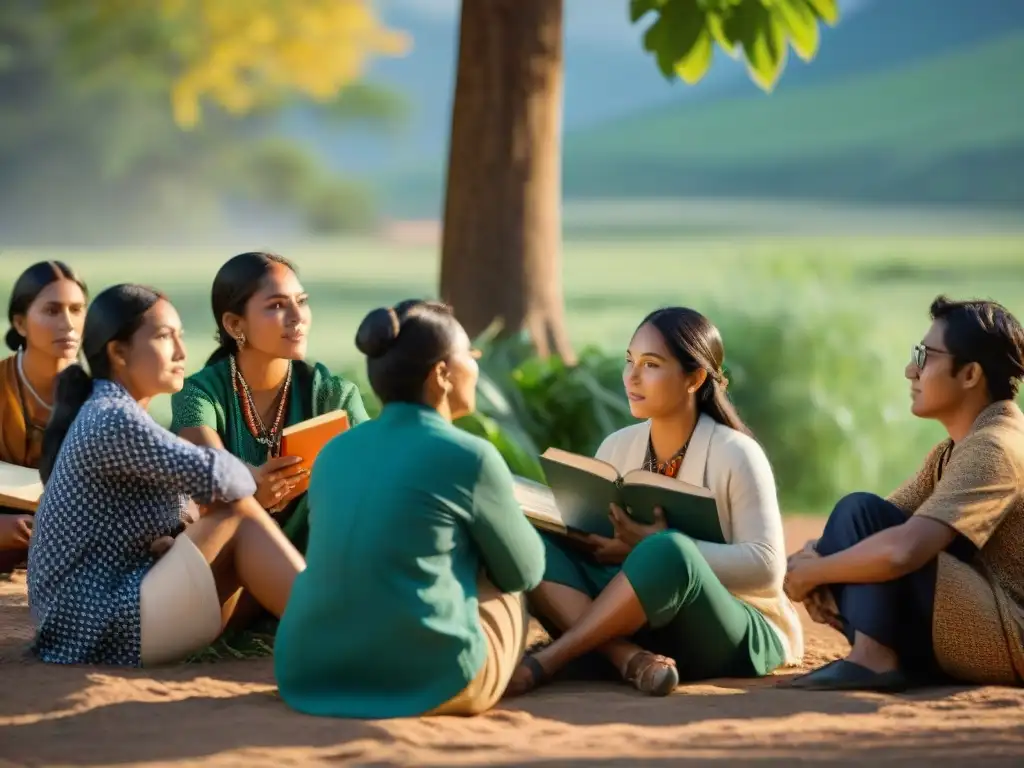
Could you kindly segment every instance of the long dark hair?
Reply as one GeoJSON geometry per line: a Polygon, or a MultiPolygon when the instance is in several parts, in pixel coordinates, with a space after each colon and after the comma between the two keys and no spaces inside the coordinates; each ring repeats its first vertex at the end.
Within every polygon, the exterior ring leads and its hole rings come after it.
{"type": "Polygon", "coordinates": [[[448,306],[439,302],[410,299],[389,308],[373,309],[362,321],[357,331],[355,345],[367,358],[368,379],[374,392],[383,404],[394,402],[420,403],[423,399],[426,378],[436,364],[448,358],[455,350],[461,327],[448,306]]]}
{"type": "Polygon", "coordinates": [[[681,307],[669,307],[656,310],[643,319],[639,327],[649,324],[661,334],[672,355],[676,358],[688,374],[703,368],[708,374],[697,393],[698,409],[719,423],[750,436],[752,432],[740,418],[726,391],[727,384],[722,369],[724,358],[724,347],[719,330],[704,316],[693,309],[681,307]]]}
{"type": "Polygon", "coordinates": [[[247,303],[260,289],[274,265],[283,265],[297,275],[295,265],[283,256],[267,252],[246,252],[233,257],[222,266],[215,276],[211,293],[211,306],[218,329],[216,336],[218,347],[207,360],[206,365],[211,365],[238,352],[238,344],[224,326],[223,318],[226,313],[244,315],[247,303]]]}
{"type": "Polygon", "coordinates": [[[102,291],[93,301],[86,315],[82,346],[89,372],[76,363],[70,366],[57,376],[54,408],[49,422],[44,432],[39,470],[42,481],[46,483],[54,467],[63,442],[80,410],[91,394],[95,379],[110,379],[112,374],[110,358],[107,349],[110,342],[127,342],[143,324],[145,314],[159,301],[166,297],[154,289],[134,284],[119,284],[102,291]]]}
{"type": "Polygon", "coordinates": [[[5,336],[5,343],[10,350],[16,351],[28,341],[14,327],[14,317],[21,315],[25,315],[43,290],[51,284],[61,280],[70,280],[76,283],[87,298],[88,292],[85,282],[63,261],[43,261],[32,265],[21,274],[13,286],[8,305],[8,320],[11,325],[5,336]]]}

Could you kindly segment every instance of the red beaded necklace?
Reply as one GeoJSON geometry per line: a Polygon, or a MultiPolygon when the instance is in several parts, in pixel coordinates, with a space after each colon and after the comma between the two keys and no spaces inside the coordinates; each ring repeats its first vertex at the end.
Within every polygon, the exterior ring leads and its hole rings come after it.
{"type": "Polygon", "coordinates": [[[670,458],[664,462],[657,461],[652,440],[649,438],[647,451],[643,467],[647,471],[663,475],[672,478],[676,478],[680,469],[692,437],[692,433],[690,438],[688,438],[685,444],[670,458]]]}
{"type": "Polygon", "coordinates": [[[280,449],[280,439],[291,381],[292,367],[289,363],[285,379],[279,393],[275,415],[269,429],[264,423],[254,402],[250,388],[241,373],[233,354],[229,359],[234,393],[238,399],[244,420],[250,433],[257,442],[267,448],[270,457],[276,457],[280,449]]]}

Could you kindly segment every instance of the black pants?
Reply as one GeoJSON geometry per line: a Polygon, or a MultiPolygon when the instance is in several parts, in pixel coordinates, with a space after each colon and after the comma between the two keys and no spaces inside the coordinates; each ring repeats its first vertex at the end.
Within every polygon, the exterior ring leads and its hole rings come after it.
{"type": "MultiPolygon", "coordinates": [[[[843,623],[845,635],[852,645],[856,631],[860,632],[897,653],[901,667],[907,675],[922,680],[936,680],[944,678],[935,659],[932,640],[932,621],[936,573],[936,560],[932,560],[920,569],[893,581],[867,584],[835,584],[830,586],[843,623]]],[[[868,493],[853,493],[840,500],[833,510],[816,547],[819,553],[825,556],[849,549],[861,541],[885,529],[904,523],[908,519],[903,511],[881,497],[868,493]]]]}

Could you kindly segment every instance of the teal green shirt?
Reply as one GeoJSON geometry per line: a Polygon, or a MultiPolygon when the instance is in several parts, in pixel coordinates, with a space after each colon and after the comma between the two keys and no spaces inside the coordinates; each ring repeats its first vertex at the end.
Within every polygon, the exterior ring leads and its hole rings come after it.
{"type": "Polygon", "coordinates": [[[528,591],[540,583],[545,565],[541,538],[526,519],[514,497],[512,475],[494,446],[453,426],[432,409],[412,404],[389,404],[378,418],[333,439],[321,452],[312,471],[309,493],[311,533],[305,571],[297,578],[277,634],[274,667],[281,696],[292,708],[314,715],[362,718],[414,716],[427,712],[461,692],[483,667],[488,647],[478,617],[477,580],[481,570],[504,592],[528,591]]]}
{"type": "MultiPolygon", "coordinates": [[[[226,358],[205,367],[186,379],[183,389],[171,397],[172,413],[171,431],[177,434],[184,428],[207,427],[216,432],[229,452],[252,466],[261,466],[268,459],[268,448],[257,441],[246,425],[238,398],[234,392],[229,362],[226,358]]],[[[332,374],[324,365],[295,361],[293,365],[293,378],[283,426],[287,426],[340,409],[347,411],[351,427],[369,419],[356,384],[332,374]]],[[[302,494],[278,518],[289,538],[300,551],[304,551],[308,534],[306,494],[302,494]]]]}

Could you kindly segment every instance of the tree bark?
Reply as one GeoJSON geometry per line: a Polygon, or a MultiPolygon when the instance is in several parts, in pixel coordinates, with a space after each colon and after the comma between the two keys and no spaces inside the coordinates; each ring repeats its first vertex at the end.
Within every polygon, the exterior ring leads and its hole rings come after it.
{"type": "Polygon", "coordinates": [[[569,364],[576,362],[564,324],[561,247],[561,124],[563,77],[563,0],[463,0],[444,216],[440,294],[450,304],[472,338],[499,320],[506,335],[526,329],[539,355],[560,354],[569,364]]]}

